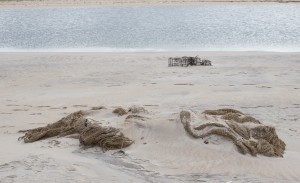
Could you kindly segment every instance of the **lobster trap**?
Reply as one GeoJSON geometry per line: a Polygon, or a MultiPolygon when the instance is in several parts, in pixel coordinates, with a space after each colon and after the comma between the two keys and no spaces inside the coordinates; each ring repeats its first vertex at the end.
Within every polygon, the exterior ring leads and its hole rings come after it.
{"type": "Polygon", "coordinates": [[[168,60],[168,66],[170,67],[179,66],[183,67],[194,66],[210,66],[212,65],[210,60],[204,59],[199,58],[198,56],[194,57],[189,57],[186,56],[182,57],[170,57],[168,60]]]}

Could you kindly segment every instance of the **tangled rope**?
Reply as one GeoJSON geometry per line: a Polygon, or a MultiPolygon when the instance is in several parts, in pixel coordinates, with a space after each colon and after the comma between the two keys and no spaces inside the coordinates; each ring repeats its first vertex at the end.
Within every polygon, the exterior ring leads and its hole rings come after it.
{"type": "Polygon", "coordinates": [[[36,129],[22,130],[18,132],[25,132],[25,135],[18,139],[23,139],[25,143],[31,143],[40,140],[48,138],[58,136],[56,137],[61,137],[74,134],[79,134],[79,140],[82,145],[89,147],[93,146],[97,146],[101,147],[104,151],[106,150],[119,149],[127,147],[131,145],[133,141],[126,137],[121,133],[119,129],[111,127],[103,127],[97,124],[92,124],[86,117],[85,119],[86,112],[82,111],[78,111],[71,114],[65,117],[54,123],[48,125],[44,127],[34,128],[36,129]]]}
{"type": "Polygon", "coordinates": [[[205,115],[214,115],[221,116],[221,119],[225,120],[225,124],[217,123],[204,123],[198,126],[191,126],[192,119],[197,118],[196,114],[188,111],[181,111],[180,116],[180,120],[183,125],[185,130],[188,134],[194,138],[204,138],[209,136],[214,135],[220,136],[230,140],[235,144],[239,152],[243,154],[250,154],[254,156],[261,154],[267,156],[277,156],[281,157],[283,156],[286,144],[277,136],[276,132],[274,127],[267,126],[263,125],[256,119],[250,116],[245,115],[241,112],[233,109],[221,109],[217,110],[207,110],[202,113],[205,115]],[[244,125],[244,123],[251,123],[251,125],[244,125]]]}

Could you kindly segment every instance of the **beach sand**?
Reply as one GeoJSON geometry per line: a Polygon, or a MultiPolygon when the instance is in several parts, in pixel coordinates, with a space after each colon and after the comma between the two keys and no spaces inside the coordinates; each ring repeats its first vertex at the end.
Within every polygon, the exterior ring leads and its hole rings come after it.
{"type": "Polygon", "coordinates": [[[0,8],[8,9],[15,8],[32,8],[49,7],[53,7],[57,8],[62,7],[85,7],[118,6],[132,6],[165,5],[191,5],[200,4],[202,5],[206,3],[210,4],[213,3],[219,4],[222,3],[251,3],[255,2],[260,3],[296,3],[300,2],[300,0],[45,0],[39,1],[41,0],[16,1],[12,1],[0,0],[0,8]]]}
{"type": "Polygon", "coordinates": [[[150,53],[0,53],[0,182],[206,182],[300,182],[300,177],[300,112],[300,53],[244,52],[170,52],[150,53]],[[199,113],[207,109],[216,109],[225,107],[236,109],[251,115],[264,123],[275,127],[278,135],[286,144],[286,150],[283,158],[243,155],[238,153],[235,146],[225,141],[218,144],[205,144],[202,139],[193,139],[188,136],[177,119],[181,110],[191,110],[199,113]],[[111,151],[104,152],[99,148],[85,149],[79,146],[78,140],[69,138],[52,138],[27,144],[17,139],[24,134],[17,131],[42,126],[54,122],[75,111],[89,109],[94,106],[103,106],[107,107],[90,117],[100,123],[107,123],[119,128],[136,143],[123,150],[127,156],[120,156],[111,151]],[[168,67],[167,63],[168,57],[183,56],[198,56],[212,60],[213,66],[203,67],[168,67]],[[112,113],[111,110],[118,106],[127,108],[133,105],[142,106],[150,112],[144,114],[146,120],[127,120],[112,113]]]}

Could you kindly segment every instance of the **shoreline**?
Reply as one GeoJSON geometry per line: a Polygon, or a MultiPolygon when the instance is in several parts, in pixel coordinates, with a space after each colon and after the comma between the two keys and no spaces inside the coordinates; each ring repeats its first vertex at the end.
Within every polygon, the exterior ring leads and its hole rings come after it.
{"type": "Polygon", "coordinates": [[[264,50],[115,50],[109,51],[105,50],[101,51],[93,50],[87,50],[73,49],[75,50],[70,49],[64,50],[65,49],[59,50],[60,49],[48,50],[3,50],[2,52],[0,48],[0,54],[8,54],[12,53],[17,54],[36,54],[34,53],[41,54],[56,54],[54,53],[61,54],[65,54],[63,53],[72,54],[153,54],[174,53],[284,53],[282,54],[287,53],[287,54],[292,53],[300,53],[300,51],[296,50],[297,51],[292,51],[264,50]]]}
{"type": "Polygon", "coordinates": [[[66,0],[62,1],[52,1],[0,1],[0,9],[21,9],[44,8],[82,8],[87,7],[91,8],[108,7],[124,7],[147,6],[167,6],[174,5],[172,6],[189,5],[203,5],[236,4],[279,4],[283,3],[296,4],[300,3],[300,0],[276,0],[272,1],[246,0],[226,0],[222,1],[218,0],[200,0],[183,1],[185,0],[179,1],[168,1],[152,0],[144,2],[131,1],[127,0],[121,1],[111,0],[113,1],[107,1],[103,0],[95,2],[95,1],[88,0],[76,2],[70,2],[66,0]]]}
{"type": "Polygon", "coordinates": [[[266,55],[273,54],[279,54],[283,55],[296,54],[300,54],[300,51],[291,51],[289,52],[285,51],[279,52],[281,51],[132,51],[126,52],[128,51],[122,52],[124,51],[108,52],[87,51],[28,51],[21,52],[15,51],[11,51],[6,52],[0,52],[0,55],[72,55],[70,54],[77,55],[115,55],[113,54],[120,55],[164,55],[168,54],[172,55],[176,54],[178,55],[182,55],[187,54],[185,55],[202,54],[218,54],[216,55],[225,54],[248,54],[252,55],[256,54],[261,55],[268,54],[266,55]]]}

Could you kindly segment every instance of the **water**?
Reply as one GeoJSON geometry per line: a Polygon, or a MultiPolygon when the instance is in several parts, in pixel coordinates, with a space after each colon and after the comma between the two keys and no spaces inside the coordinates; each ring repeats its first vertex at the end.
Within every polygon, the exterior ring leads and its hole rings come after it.
{"type": "Polygon", "coordinates": [[[225,4],[221,5],[173,6],[133,7],[109,7],[87,8],[65,8],[31,9],[0,10],[0,51],[43,51],[47,50],[58,51],[174,51],[204,51],[208,50],[221,51],[257,50],[266,51],[300,51],[300,4],[225,4]]]}

